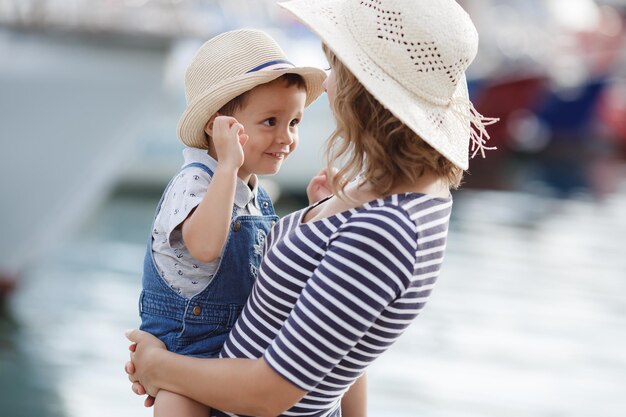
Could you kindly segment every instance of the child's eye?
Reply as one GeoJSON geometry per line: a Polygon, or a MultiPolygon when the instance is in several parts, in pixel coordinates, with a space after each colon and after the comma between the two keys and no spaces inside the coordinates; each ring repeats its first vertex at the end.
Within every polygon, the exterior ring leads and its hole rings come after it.
{"type": "Polygon", "coordinates": [[[263,122],[264,125],[269,126],[275,126],[276,124],[276,118],[272,117],[267,119],[263,122]]]}
{"type": "Polygon", "coordinates": [[[295,127],[296,126],[300,123],[300,119],[293,119],[290,124],[291,127],[295,127]]]}

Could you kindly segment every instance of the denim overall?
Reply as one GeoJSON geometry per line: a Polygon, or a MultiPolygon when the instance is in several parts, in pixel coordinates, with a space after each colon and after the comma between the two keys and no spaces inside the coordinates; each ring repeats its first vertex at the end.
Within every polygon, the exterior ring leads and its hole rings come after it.
{"type": "MultiPolygon", "coordinates": [[[[206,357],[216,357],[243,308],[252,289],[261,259],[265,238],[273,225],[278,220],[269,197],[259,185],[258,192],[258,199],[261,215],[248,215],[236,216],[236,210],[234,206],[229,232],[218,268],[212,280],[206,288],[190,299],[185,298],[172,289],[157,270],[152,252],[152,236],[149,240],[144,262],[143,289],[140,296],[139,307],[142,323],[140,328],[155,335],[164,342],[168,350],[189,356],[206,357]]],[[[208,167],[200,163],[191,163],[180,170],[194,166],[203,169],[212,177],[213,173],[208,167]]],[[[168,185],[157,207],[155,220],[160,210],[168,185]]]]}

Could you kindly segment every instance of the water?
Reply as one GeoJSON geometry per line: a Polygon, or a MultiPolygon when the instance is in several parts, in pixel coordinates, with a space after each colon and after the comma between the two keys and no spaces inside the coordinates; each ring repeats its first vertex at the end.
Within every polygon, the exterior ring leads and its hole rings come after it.
{"type": "MultiPolygon", "coordinates": [[[[441,279],[429,305],[400,341],[369,369],[370,417],[590,417],[623,417],[626,413],[626,254],[622,240],[626,233],[626,187],[621,191],[601,202],[582,199],[557,200],[516,193],[470,191],[457,194],[448,252],[441,279]]],[[[0,322],[0,417],[51,417],[150,416],[151,411],[143,408],[141,399],[132,394],[122,368],[127,358],[124,330],[138,325],[137,304],[144,244],[156,199],[116,195],[97,211],[78,234],[61,242],[53,253],[31,266],[0,322]]]]}

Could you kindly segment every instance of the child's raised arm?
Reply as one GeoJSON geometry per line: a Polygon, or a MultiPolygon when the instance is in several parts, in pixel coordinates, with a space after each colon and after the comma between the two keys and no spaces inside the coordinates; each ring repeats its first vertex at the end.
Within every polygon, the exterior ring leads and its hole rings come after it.
{"type": "Polygon", "coordinates": [[[217,153],[218,163],[211,181],[208,186],[207,191],[201,202],[183,223],[182,229],[183,241],[192,257],[202,262],[212,262],[220,256],[228,235],[231,219],[238,172],[244,160],[243,150],[242,146],[248,139],[243,127],[234,117],[218,116],[212,121],[212,137],[217,153]]]}

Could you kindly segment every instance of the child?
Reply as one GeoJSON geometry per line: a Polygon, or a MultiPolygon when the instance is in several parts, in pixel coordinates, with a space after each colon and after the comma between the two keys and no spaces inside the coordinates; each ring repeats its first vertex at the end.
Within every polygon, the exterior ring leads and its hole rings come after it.
{"type": "MultiPolygon", "coordinates": [[[[239,30],[222,34],[205,43],[198,51],[186,73],[186,94],[188,106],[180,120],[178,134],[185,145],[183,167],[169,183],[158,206],[144,264],[143,289],[140,298],[141,328],[160,338],[170,351],[196,357],[216,357],[244,305],[256,278],[266,236],[277,219],[270,198],[259,184],[256,175],[273,175],[298,144],[298,124],[302,118],[303,109],[321,93],[325,72],[315,68],[295,68],[276,44],[266,33],[254,30],[239,30]]],[[[162,390],[156,398],[155,416],[207,416],[207,407],[185,397],[162,390]]]]}
{"type": "Polygon", "coordinates": [[[479,39],[468,14],[453,0],[294,0],[281,4],[321,37],[332,71],[324,85],[338,126],[328,142],[329,163],[344,163],[329,179],[335,195],[283,218],[270,232],[256,284],[218,359],[191,358],[168,352],[158,340],[140,331],[129,332],[131,359],[126,368],[136,393],[153,395],[165,387],[213,407],[212,416],[255,415],[260,416],[365,417],[365,370],[398,339],[421,312],[435,286],[443,262],[452,203],[450,189],[458,186],[470,154],[485,151],[486,126],[496,120],[481,117],[470,102],[464,73],[476,54],[479,39]]]}

